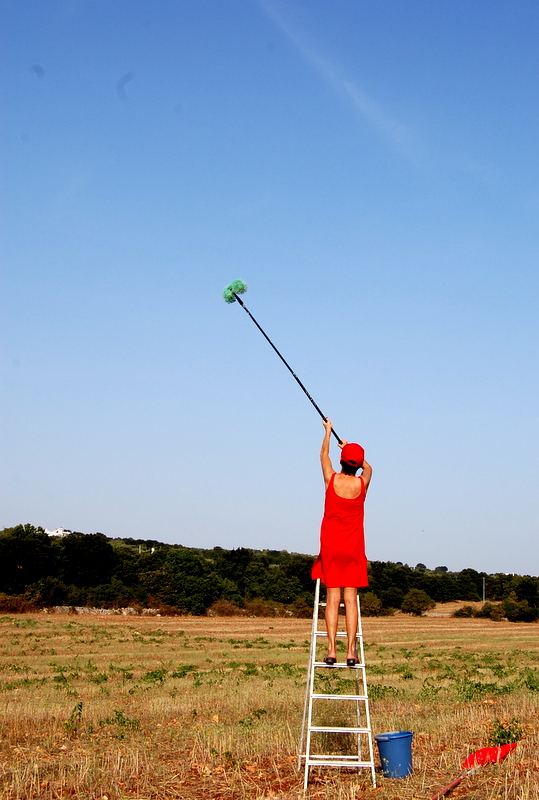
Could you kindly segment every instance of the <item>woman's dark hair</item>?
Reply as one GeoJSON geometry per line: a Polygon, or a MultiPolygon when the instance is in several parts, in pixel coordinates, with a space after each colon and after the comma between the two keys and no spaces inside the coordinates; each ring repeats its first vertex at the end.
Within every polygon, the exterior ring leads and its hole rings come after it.
{"type": "Polygon", "coordinates": [[[358,465],[357,467],[353,466],[352,465],[342,461],[339,463],[341,464],[342,472],[347,475],[351,475],[355,476],[357,472],[360,467],[358,465]]]}

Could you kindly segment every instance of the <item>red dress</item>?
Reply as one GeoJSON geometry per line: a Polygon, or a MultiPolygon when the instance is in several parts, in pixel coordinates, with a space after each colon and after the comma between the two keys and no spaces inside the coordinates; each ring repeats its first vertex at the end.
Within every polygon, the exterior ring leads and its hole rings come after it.
{"type": "Polygon", "coordinates": [[[363,587],[368,585],[367,564],[364,541],[364,516],[365,486],[361,476],[361,491],[358,497],[350,499],[337,495],[334,488],[335,473],[333,473],[326,490],[324,514],[321,526],[320,543],[320,553],[312,567],[312,578],[321,580],[329,588],[346,587],[363,587]]]}

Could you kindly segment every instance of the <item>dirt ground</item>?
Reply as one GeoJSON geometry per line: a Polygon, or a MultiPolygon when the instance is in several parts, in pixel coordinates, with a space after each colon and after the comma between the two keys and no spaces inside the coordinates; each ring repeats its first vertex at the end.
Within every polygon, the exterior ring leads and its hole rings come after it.
{"type": "MultiPolygon", "coordinates": [[[[297,768],[297,748],[301,723],[311,620],[283,618],[127,617],[31,614],[0,617],[0,798],[7,800],[78,798],[82,800],[151,800],[225,798],[249,800],[302,798],[303,775],[297,768]]],[[[523,736],[517,750],[506,761],[468,777],[450,796],[479,800],[539,800],[537,712],[539,693],[539,625],[452,618],[451,612],[462,604],[443,604],[421,619],[402,614],[363,620],[373,731],[413,730],[413,773],[408,779],[386,779],[378,772],[378,789],[373,790],[368,774],[329,768],[313,769],[307,797],[349,800],[377,797],[381,800],[425,800],[459,774],[464,757],[486,744],[496,718],[505,725],[517,718],[523,736]]]]}

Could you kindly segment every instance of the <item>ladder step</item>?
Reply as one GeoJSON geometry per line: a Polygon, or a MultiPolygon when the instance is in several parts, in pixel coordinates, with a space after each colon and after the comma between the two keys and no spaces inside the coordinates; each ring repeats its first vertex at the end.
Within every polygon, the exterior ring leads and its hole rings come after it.
{"type": "MultiPolygon", "coordinates": [[[[327,632],[325,631],[316,631],[315,634],[318,637],[323,638],[327,638],[327,632]]],[[[336,636],[339,638],[346,638],[348,634],[344,631],[337,631],[336,636]]],[[[359,638],[359,634],[356,634],[356,638],[359,638]]]]}
{"type": "MultiPolygon", "coordinates": [[[[330,761],[333,763],[335,760],[350,761],[354,761],[358,763],[367,763],[369,766],[375,762],[360,762],[359,759],[360,758],[357,754],[353,755],[335,754],[311,754],[308,759],[310,762],[314,759],[322,759],[330,761]]],[[[307,758],[305,754],[299,756],[300,760],[304,761],[307,758]]]]}
{"type": "Polygon", "coordinates": [[[351,727],[332,727],[314,726],[310,726],[309,730],[312,732],[342,733],[366,734],[371,735],[371,731],[370,728],[351,727]]]}
{"type": "Polygon", "coordinates": [[[352,695],[330,694],[322,694],[314,693],[311,695],[313,699],[326,699],[331,700],[335,699],[342,700],[346,700],[367,701],[367,695],[352,695]]]}
{"type": "MultiPolygon", "coordinates": [[[[324,607],[324,609],[327,605],[327,603],[325,602],[319,602],[319,607],[324,607]]],[[[339,606],[339,608],[345,608],[345,604],[344,603],[340,603],[339,606]]]]}
{"type": "Polygon", "coordinates": [[[353,667],[349,666],[345,663],[336,663],[332,665],[329,665],[324,662],[314,662],[313,666],[318,667],[332,669],[350,669],[354,670],[361,669],[365,669],[365,664],[357,664],[353,667]]]}
{"type": "Polygon", "coordinates": [[[306,764],[310,767],[315,766],[336,766],[354,768],[374,768],[374,763],[367,761],[358,761],[356,756],[350,757],[351,760],[347,761],[345,756],[339,756],[334,759],[328,756],[323,756],[315,760],[315,756],[311,756],[306,764]]]}

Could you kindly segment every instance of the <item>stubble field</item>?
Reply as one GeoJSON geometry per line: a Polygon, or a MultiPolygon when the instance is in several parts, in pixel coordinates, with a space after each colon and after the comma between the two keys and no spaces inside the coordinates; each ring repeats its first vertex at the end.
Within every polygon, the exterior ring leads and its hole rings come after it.
{"type": "MultiPolygon", "coordinates": [[[[297,746],[301,724],[311,620],[261,618],[119,617],[35,614],[0,617],[0,720],[1,742],[0,797],[12,800],[75,798],[94,800],[190,798],[302,798],[303,776],[297,769],[297,746]]],[[[363,620],[373,733],[405,729],[414,731],[413,776],[399,780],[378,776],[378,788],[373,791],[369,774],[328,768],[313,770],[307,798],[400,800],[427,799],[461,773],[460,764],[469,753],[487,745],[494,720],[507,724],[516,717],[524,735],[515,752],[499,765],[486,766],[462,783],[451,796],[482,800],[539,800],[539,738],[537,730],[539,687],[539,626],[437,616],[414,618],[398,615],[391,618],[368,618],[363,620]]],[[[347,670],[326,675],[326,682],[344,680],[347,670]]]]}

